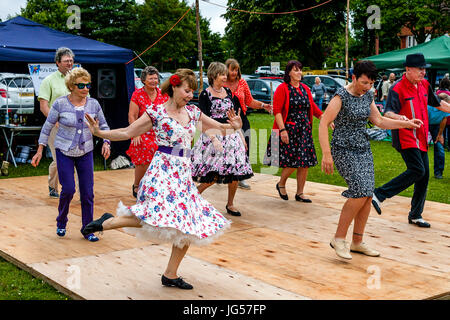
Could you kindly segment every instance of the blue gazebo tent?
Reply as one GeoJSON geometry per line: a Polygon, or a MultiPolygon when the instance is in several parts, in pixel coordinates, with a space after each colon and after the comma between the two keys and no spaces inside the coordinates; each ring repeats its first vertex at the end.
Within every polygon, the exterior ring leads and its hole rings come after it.
{"type": "MultiPolygon", "coordinates": [[[[135,88],[134,79],[134,63],[125,64],[133,58],[133,51],[123,48],[75,35],[55,30],[19,16],[0,23],[0,72],[28,73],[28,63],[54,63],[55,50],[60,47],[68,47],[75,53],[75,62],[80,64],[91,73],[93,86],[89,94],[98,100],[102,106],[109,125],[113,128],[128,126],[128,117],[129,101],[135,88]],[[107,69],[114,70],[115,78],[115,93],[114,98],[99,98],[98,69],[107,69]]],[[[116,143],[114,150],[122,155],[129,144],[129,142],[116,143]]],[[[39,110],[38,104],[36,100],[35,109],[39,110]]],[[[43,117],[39,120],[43,122],[43,117]]]]}

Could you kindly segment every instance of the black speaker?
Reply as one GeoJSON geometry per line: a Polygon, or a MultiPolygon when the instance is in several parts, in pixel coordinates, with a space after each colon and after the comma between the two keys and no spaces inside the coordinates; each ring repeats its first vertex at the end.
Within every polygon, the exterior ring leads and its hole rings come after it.
{"type": "Polygon", "coordinates": [[[98,72],[98,98],[108,99],[112,99],[116,97],[116,73],[114,69],[99,69],[98,72]]]}

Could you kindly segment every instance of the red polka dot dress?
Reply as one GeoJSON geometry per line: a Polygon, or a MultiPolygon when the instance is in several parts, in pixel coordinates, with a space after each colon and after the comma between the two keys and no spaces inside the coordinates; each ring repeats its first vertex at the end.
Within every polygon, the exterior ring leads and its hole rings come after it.
{"type": "MultiPolygon", "coordinates": [[[[158,147],[155,141],[155,134],[153,130],[151,130],[141,135],[141,143],[135,147],[131,142],[129,149],[125,152],[131,159],[132,163],[135,165],[145,165],[150,163],[158,147]]],[[[162,95],[160,89],[156,87],[157,95],[153,102],[150,100],[149,95],[145,92],[144,87],[136,90],[133,94],[131,100],[138,105],[139,109],[138,118],[146,111],[147,107],[153,104],[158,105],[165,103],[168,99],[168,95],[162,95]]]]}

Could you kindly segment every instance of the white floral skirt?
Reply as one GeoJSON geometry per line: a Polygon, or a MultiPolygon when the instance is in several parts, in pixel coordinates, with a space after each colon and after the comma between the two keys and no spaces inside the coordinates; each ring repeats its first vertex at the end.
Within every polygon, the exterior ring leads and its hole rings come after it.
{"type": "Polygon", "coordinates": [[[188,244],[203,245],[213,242],[226,229],[230,226],[231,221],[227,219],[205,199],[199,193],[192,179],[190,158],[171,155],[157,151],[154,156],[139,186],[136,205],[126,206],[120,201],[117,210],[117,216],[133,215],[141,220],[142,228],[124,228],[125,231],[136,236],[141,239],[159,242],[172,242],[176,246],[181,248],[188,244]]]}

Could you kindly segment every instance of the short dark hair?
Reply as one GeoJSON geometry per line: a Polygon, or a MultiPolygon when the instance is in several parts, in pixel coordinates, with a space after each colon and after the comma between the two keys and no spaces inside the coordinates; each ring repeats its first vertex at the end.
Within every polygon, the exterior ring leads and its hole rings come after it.
{"type": "Polygon", "coordinates": [[[367,76],[370,79],[375,81],[376,80],[378,75],[377,70],[375,65],[372,61],[366,60],[360,60],[355,64],[354,68],[353,73],[357,79],[363,75],[363,74],[367,76]]]}
{"type": "Polygon", "coordinates": [[[446,90],[450,90],[450,79],[445,77],[442,79],[441,80],[439,86],[440,89],[446,90]]]}
{"type": "Polygon", "coordinates": [[[291,80],[289,74],[291,70],[295,67],[301,70],[302,70],[303,66],[302,63],[296,60],[291,60],[287,63],[283,79],[285,83],[290,83],[291,80]]]}

